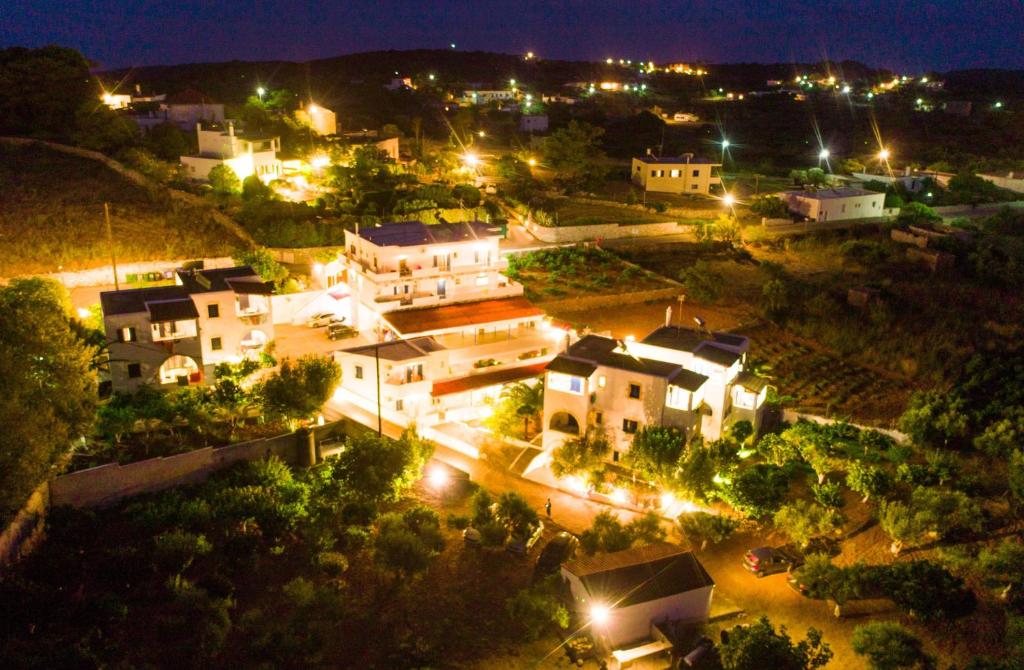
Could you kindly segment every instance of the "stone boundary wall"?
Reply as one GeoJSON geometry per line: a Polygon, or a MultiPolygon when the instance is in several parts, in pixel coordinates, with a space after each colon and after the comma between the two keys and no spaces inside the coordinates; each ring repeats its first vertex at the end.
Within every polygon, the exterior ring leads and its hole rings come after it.
{"type": "Polygon", "coordinates": [[[339,254],[344,252],[344,245],[338,246],[288,248],[272,247],[266,249],[276,261],[280,263],[292,265],[312,265],[316,260],[316,256],[322,253],[339,254]]]}
{"type": "Polygon", "coordinates": [[[684,288],[674,286],[661,289],[585,297],[553,301],[536,302],[537,307],[547,312],[578,311],[595,309],[669,299],[675,299],[684,292],[684,288]]]}
{"type": "Polygon", "coordinates": [[[574,226],[551,227],[532,224],[527,226],[528,230],[538,239],[546,243],[568,243],[600,239],[615,239],[635,237],[649,237],[669,235],[683,233],[690,230],[690,226],[682,226],[674,221],[656,223],[629,223],[619,224],[615,223],[574,226]]]}
{"type": "MultiPolygon", "coordinates": [[[[54,506],[67,505],[78,508],[106,506],[130,497],[203,481],[212,473],[238,462],[256,460],[275,455],[293,465],[307,464],[309,449],[308,435],[302,431],[258,440],[219,447],[209,447],[167,457],[160,457],[123,465],[112,463],[59,476],[50,481],[50,504],[54,506]]],[[[330,437],[341,437],[355,430],[350,420],[345,419],[313,428],[316,451],[330,437]]]]}
{"type": "MultiPolygon", "coordinates": [[[[127,274],[140,274],[152,272],[161,272],[174,271],[186,264],[201,260],[206,269],[232,267],[236,264],[231,257],[217,257],[213,258],[147,261],[127,263],[118,263],[118,279],[123,283],[127,283],[127,274]]],[[[86,270],[62,272],[36,275],[31,276],[47,278],[57,280],[68,288],[111,285],[115,284],[113,271],[110,265],[86,270]]]]}
{"type": "Polygon", "coordinates": [[[1024,200],[1018,200],[995,203],[984,203],[972,206],[968,205],[956,205],[938,206],[933,208],[937,213],[945,218],[948,213],[953,218],[965,214],[964,209],[966,208],[973,212],[983,212],[996,213],[1005,207],[1014,208],[1020,208],[1024,207],[1024,200]]]}
{"type": "MultiPolygon", "coordinates": [[[[783,420],[790,423],[794,423],[801,419],[814,423],[826,425],[840,422],[839,420],[822,416],[785,409],[783,412],[783,420]]],[[[892,429],[888,429],[849,422],[845,422],[850,425],[863,430],[871,430],[888,436],[894,439],[897,443],[904,444],[909,443],[910,439],[907,435],[899,431],[892,429]]]]}

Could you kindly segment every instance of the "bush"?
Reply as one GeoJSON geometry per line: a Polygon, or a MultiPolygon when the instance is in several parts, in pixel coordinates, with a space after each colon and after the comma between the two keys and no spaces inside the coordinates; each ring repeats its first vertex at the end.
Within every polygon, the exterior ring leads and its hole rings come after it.
{"type": "Polygon", "coordinates": [[[327,576],[332,578],[336,578],[340,577],[348,570],[349,564],[347,557],[343,554],[338,552],[324,551],[316,555],[315,562],[316,566],[327,576]]]}
{"type": "Polygon", "coordinates": [[[717,494],[735,509],[751,518],[759,518],[775,512],[779,507],[788,487],[788,479],[781,468],[768,464],[758,464],[743,470],[730,481],[724,483],[717,494]]]}
{"type": "Polygon", "coordinates": [[[677,520],[681,534],[688,539],[692,537],[700,542],[700,549],[704,550],[708,544],[716,544],[727,538],[739,525],[737,521],[724,516],[703,512],[683,513],[677,520]]]}
{"type": "Polygon", "coordinates": [[[209,554],[212,550],[212,546],[204,535],[190,533],[177,529],[159,534],[153,539],[154,547],[154,561],[159,570],[172,574],[180,574],[188,568],[197,557],[209,554]]]}
{"type": "Polygon", "coordinates": [[[837,482],[824,482],[824,483],[812,485],[812,491],[817,502],[825,508],[838,509],[844,506],[844,502],[842,494],[841,485],[837,482]]]}
{"type": "Polygon", "coordinates": [[[873,622],[855,627],[851,643],[855,654],[866,657],[871,670],[896,670],[930,666],[932,661],[923,651],[921,641],[908,630],[896,622],[873,622]]]}
{"type": "Polygon", "coordinates": [[[446,527],[455,530],[463,530],[470,526],[470,518],[465,515],[449,514],[446,519],[446,527]]]}
{"type": "Polygon", "coordinates": [[[709,264],[704,261],[699,260],[693,266],[680,270],[679,279],[684,285],[688,297],[702,303],[713,304],[718,300],[723,279],[722,275],[712,270],[709,264]]]}

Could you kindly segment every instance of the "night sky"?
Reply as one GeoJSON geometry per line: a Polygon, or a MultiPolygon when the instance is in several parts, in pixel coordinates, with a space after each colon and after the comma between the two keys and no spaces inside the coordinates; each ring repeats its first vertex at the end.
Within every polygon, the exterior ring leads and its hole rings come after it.
{"type": "Polygon", "coordinates": [[[533,2],[528,1],[446,0],[415,2],[400,0],[284,0],[245,2],[206,0],[175,0],[168,2],[130,0],[3,0],[0,4],[0,45],[38,46],[54,43],[76,48],[103,67],[231,60],[305,60],[379,49],[445,48],[454,41],[459,49],[522,53],[529,50],[548,58],[600,60],[608,56],[659,61],[780,62],[855,59],[870,65],[912,72],[979,67],[1024,68],[1024,3],[1018,0],[935,1],[931,2],[820,0],[741,2],[733,0],[648,2],[644,0],[533,2]]]}

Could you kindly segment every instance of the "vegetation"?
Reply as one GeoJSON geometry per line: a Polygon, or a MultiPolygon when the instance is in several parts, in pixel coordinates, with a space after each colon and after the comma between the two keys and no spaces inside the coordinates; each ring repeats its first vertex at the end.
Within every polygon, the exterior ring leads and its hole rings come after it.
{"type": "Polygon", "coordinates": [[[897,670],[929,667],[932,661],[923,651],[921,641],[905,628],[895,622],[874,622],[858,626],[854,632],[852,640],[853,649],[858,655],[866,657],[871,670],[897,670]]]}
{"type": "Polygon", "coordinates": [[[527,296],[536,299],[615,294],[667,288],[664,281],[637,268],[624,264],[615,254],[593,246],[575,246],[544,249],[510,256],[507,274],[510,279],[524,284],[527,296]]]}
{"type": "Polygon", "coordinates": [[[507,385],[503,388],[497,403],[493,406],[493,412],[485,421],[486,427],[503,436],[529,440],[531,436],[531,432],[535,432],[540,425],[543,406],[543,381],[535,383],[521,382],[507,385]]]}
{"type": "Polygon", "coordinates": [[[708,544],[717,544],[727,538],[739,525],[737,521],[728,517],[704,512],[695,512],[681,514],[677,521],[681,535],[685,538],[699,541],[701,550],[705,550],[708,544]]]}
{"type": "Polygon", "coordinates": [[[97,363],[101,338],[86,330],[72,314],[70,299],[64,287],[54,281],[39,279],[15,280],[0,290],[0,376],[4,381],[4,391],[0,396],[0,425],[4,426],[4,438],[0,443],[0,519],[5,525],[39,484],[63,470],[76,443],[92,429],[97,401],[97,363]]]}
{"type": "Polygon", "coordinates": [[[635,543],[648,544],[663,541],[667,535],[660,525],[660,520],[654,514],[642,517],[623,525],[615,514],[603,510],[595,516],[591,528],[580,534],[580,545],[587,554],[616,552],[628,549],[635,543]]]}
{"type": "Polygon", "coordinates": [[[333,393],[341,378],[340,365],[331,358],[313,355],[308,355],[293,361],[286,359],[276,373],[262,382],[262,393],[266,407],[269,411],[290,419],[310,418],[319,411],[333,393]]]}
{"type": "Polygon", "coordinates": [[[718,648],[723,670],[754,670],[768,667],[783,670],[813,670],[826,666],[832,657],[830,646],[822,641],[821,633],[817,629],[809,628],[805,639],[795,644],[787,633],[784,626],[776,630],[767,617],[762,617],[750,626],[737,626],[728,631],[728,639],[718,648]]]}
{"type": "Polygon", "coordinates": [[[588,427],[582,436],[567,438],[563,443],[552,452],[551,470],[558,477],[574,475],[582,476],[589,480],[595,473],[599,474],[604,468],[605,459],[611,450],[611,445],[603,431],[598,427],[588,427]]]}

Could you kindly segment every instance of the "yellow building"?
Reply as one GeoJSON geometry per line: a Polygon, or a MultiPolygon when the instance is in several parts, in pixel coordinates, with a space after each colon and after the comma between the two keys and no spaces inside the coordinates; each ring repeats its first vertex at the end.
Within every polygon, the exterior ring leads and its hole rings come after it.
{"type": "Polygon", "coordinates": [[[686,155],[679,157],[657,157],[649,156],[633,158],[631,172],[633,182],[648,192],[655,192],[681,194],[709,194],[711,186],[721,184],[721,178],[715,173],[714,168],[721,167],[721,163],[686,155]]]}

